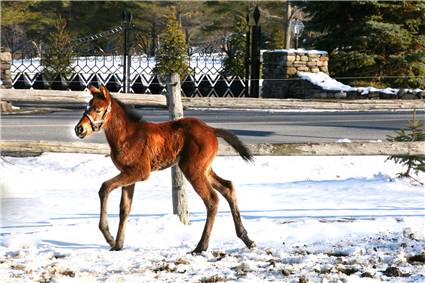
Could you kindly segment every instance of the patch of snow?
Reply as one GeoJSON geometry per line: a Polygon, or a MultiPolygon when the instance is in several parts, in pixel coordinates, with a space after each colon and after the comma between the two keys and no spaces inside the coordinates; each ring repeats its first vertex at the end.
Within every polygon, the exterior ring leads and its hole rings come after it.
{"type": "MultiPolygon", "coordinates": [[[[366,95],[372,92],[378,92],[388,94],[397,94],[399,91],[399,89],[390,88],[380,89],[373,87],[352,87],[348,85],[342,83],[332,78],[328,74],[321,72],[316,73],[306,72],[298,72],[297,75],[302,79],[306,80],[319,87],[325,90],[345,92],[354,91],[360,92],[361,94],[366,95]]],[[[409,90],[415,93],[425,91],[420,89],[409,90]]]]}
{"type": "Polygon", "coordinates": [[[328,75],[322,72],[315,73],[307,72],[298,72],[297,74],[301,79],[306,80],[317,86],[321,87],[322,89],[336,91],[351,91],[352,87],[341,83],[332,78],[328,75]]]}
{"type": "Polygon", "coordinates": [[[285,49],[267,50],[262,51],[265,52],[275,53],[294,54],[302,54],[319,55],[325,55],[329,54],[325,51],[319,50],[308,50],[301,48],[297,48],[299,49],[285,49]]]}
{"type": "MultiPolygon", "coordinates": [[[[253,166],[236,157],[217,157],[212,166],[217,174],[234,182],[244,224],[251,238],[256,241],[257,248],[248,250],[236,236],[229,207],[224,199],[220,198],[219,212],[212,231],[209,250],[199,255],[189,254],[200,238],[206,217],[204,204],[190,186],[187,191],[191,225],[182,225],[172,213],[170,169],[152,173],[148,181],[137,183],[133,205],[128,224],[124,249],[119,252],[111,252],[98,229],[98,190],[102,182],[118,173],[109,158],[101,155],[48,153],[37,157],[20,158],[0,157],[1,218],[0,259],[0,276],[3,282],[32,282],[36,281],[77,282],[208,282],[226,281],[247,282],[281,281],[298,282],[301,276],[313,282],[363,282],[367,280],[395,282],[420,282],[425,280],[425,266],[411,260],[412,256],[419,255],[425,250],[424,187],[412,187],[407,181],[391,178],[403,168],[378,156],[328,157],[270,157],[258,156],[253,166]],[[390,277],[387,268],[395,268],[404,276],[390,277]]],[[[109,203],[109,226],[114,234],[118,226],[120,191],[111,192],[109,203]]]]}
{"type": "Polygon", "coordinates": [[[340,139],[336,140],[336,142],[341,143],[351,143],[351,140],[347,138],[342,138],[344,139],[340,139]]]}

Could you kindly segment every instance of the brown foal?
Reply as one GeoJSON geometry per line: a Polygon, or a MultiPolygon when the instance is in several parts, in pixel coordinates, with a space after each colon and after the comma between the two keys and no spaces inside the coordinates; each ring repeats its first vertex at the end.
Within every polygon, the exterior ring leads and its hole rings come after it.
{"type": "Polygon", "coordinates": [[[100,204],[100,216],[99,227],[112,250],[122,250],[125,233],[125,229],[132,203],[135,183],[148,179],[151,171],[162,170],[177,163],[187,179],[202,199],[206,207],[207,217],[201,239],[193,252],[198,253],[207,250],[211,231],[217,211],[219,199],[216,191],[222,194],[229,204],[233,218],[237,235],[245,244],[249,248],[255,247],[255,243],[250,240],[242,223],[237,203],[235,190],[231,182],[221,178],[211,169],[211,164],[218,150],[218,142],[217,137],[221,137],[233,147],[245,161],[252,161],[253,158],[249,151],[236,136],[225,130],[213,128],[196,118],[184,118],[174,121],[159,123],[153,123],[142,120],[117,99],[113,98],[103,85],[98,89],[90,85],[89,89],[93,97],[79,122],[75,127],[75,133],[79,138],[83,138],[93,133],[104,129],[107,140],[111,149],[111,159],[120,172],[117,176],[104,182],[99,190],[100,204]],[[107,202],[109,194],[118,187],[122,187],[122,192],[120,206],[120,220],[116,240],[111,234],[108,227],[107,214],[107,202]]]}

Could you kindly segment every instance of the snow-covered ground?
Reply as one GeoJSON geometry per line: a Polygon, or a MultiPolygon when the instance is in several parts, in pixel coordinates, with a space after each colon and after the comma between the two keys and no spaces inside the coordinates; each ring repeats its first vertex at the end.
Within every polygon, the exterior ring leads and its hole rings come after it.
{"type": "MultiPolygon", "coordinates": [[[[4,157],[0,159],[1,216],[0,269],[1,282],[217,282],[225,281],[252,282],[278,281],[283,282],[301,282],[305,279],[311,282],[423,282],[425,278],[425,267],[421,253],[425,251],[424,187],[412,186],[406,181],[391,178],[402,169],[380,157],[258,157],[253,165],[245,163],[239,157],[218,157],[214,163],[215,171],[224,178],[233,180],[236,186],[242,217],[251,238],[256,241],[257,248],[249,251],[236,236],[227,204],[221,199],[218,217],[212,232],[209,251],[199,255],[189,254],[200,238],[205,218],[205,210],[201,201],[189,186],[188,193],[191,225],[184,226],[171,213],[170,170],[153,173],[148,181],[137,184],[132,213],[129,222],[124,250],[111,253],[97,227],[99,206],[97,192],[101,183],[117,173],[109,158],[102,155],[50,154],[34,157],[20,158],[4,157]]],[[[118,220],[119,191],[111,194],[109,209],[110,228],[116,232],[118,220]]]]}

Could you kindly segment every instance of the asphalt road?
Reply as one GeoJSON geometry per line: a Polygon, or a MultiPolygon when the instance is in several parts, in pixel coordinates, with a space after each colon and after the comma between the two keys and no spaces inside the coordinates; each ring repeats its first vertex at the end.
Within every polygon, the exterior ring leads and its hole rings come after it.
{"type": "MultiPolygon", "coordinates": [[[[281,143],[304,142],[332,142],[342,139],[347,139],[354,141],[386,140],[386,135],[393,135],[395,131],[405,126],[407,121],[412,118],[412,113],[408,111],[378,111],[358,112],[342,111],[335,112],[301,111],[255,111],[233,110],[185,110],[185,116],[199,117],[212,126],[229,129],[247,143],[281,143]]],[[[49,113],[2,115],[1,120],[1,138],[7,140],[13,139],[34,140],[79,141],[72,130],[82,115],[83,109],[69,110],[49,113]]],[[[157,122],[168,120],[168,114],[167,110],[151,109],[138,109],[143,113],[145,120],[157,122]]],[[[97,134],[86,138],[86,142],[105,142],[104,134],[97,134]]],[[[425,110],[416,112],[419,119],[425,120],[425,110]]]]}

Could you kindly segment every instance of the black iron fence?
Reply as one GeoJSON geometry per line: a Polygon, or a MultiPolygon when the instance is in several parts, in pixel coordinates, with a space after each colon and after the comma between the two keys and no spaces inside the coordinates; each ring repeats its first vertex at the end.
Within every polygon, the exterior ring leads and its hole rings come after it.
{"type": "MultiPolygon", "coordinates": [[[[123,56],[117,55],[76,57],[71,67],[74,72],[66,76],[59,74],[51,80],[47,79],[44,73],[44,68],[40,58],[21,54],[14,54],[11,69],[13,81],[13,87],[17,89],[46,89],[80,91],[86,89],[89,84],[98,85],[103,84],[113,92],[124,92],[123,75],[123,56]]],[[[223,67],[224,54],[218,54],[195,54],[189,57],[189,61],[192,73],[182,81],[182,88],[185,96],[192,97],[196,96],[237,97],[246,96],[246,79],[237,76],[229,77],[220,75],[223,67]]],[[[129,80],[130,92],[148,94],[162,94],[166,91],[165,84],[152,72],[155,65],[155,58],[144,55],[132,55],[131,59],[129,80]]]]}
{"type": "MultiPolygon", "coordinates": [[[[67,75],[59,74],[47,78],[43,61],[48,56],[48,52],[41,53],[39,49],[34,52],[16,53],[12,54],[12,64],[11,68],[13,88],[20,89],[44,89],[80,91],[86,89],[89,84],[98,85],[102,84],[114,92],[128,92],[148,94],[162,94],[167,91],[165,85],[153,72],[155,65],[155,56],[141,55],[147,53],[135,50],[135,46],[129,43],[129,31],[137,32],[137,28],[131,25],[131,13],[125,12],[123,16],[123,21],[121,25],[99,33],[74,40],[72,45],[77,51],[67,75]],[[98,41],[108,42],[103,49],[99,48],[98,41]]],[[[190,97],[199,96],[207,97],[211,96],[220,97],[259,97],[260,53],[259,45],[260,37],[260,29],[258,22],[260,16],[258,6],[254,12],[255,25],[246,33],[247,41],[245,59],[245,76],[224,76],[222,71],[224,67],[226,37],[220,38],[210,42],[199,44],[195,47],[188,50],[191,74],[182,80],[183,95],[190,97]]],[[[249,23],[249,14],[246,19],[249,23]]]]}

